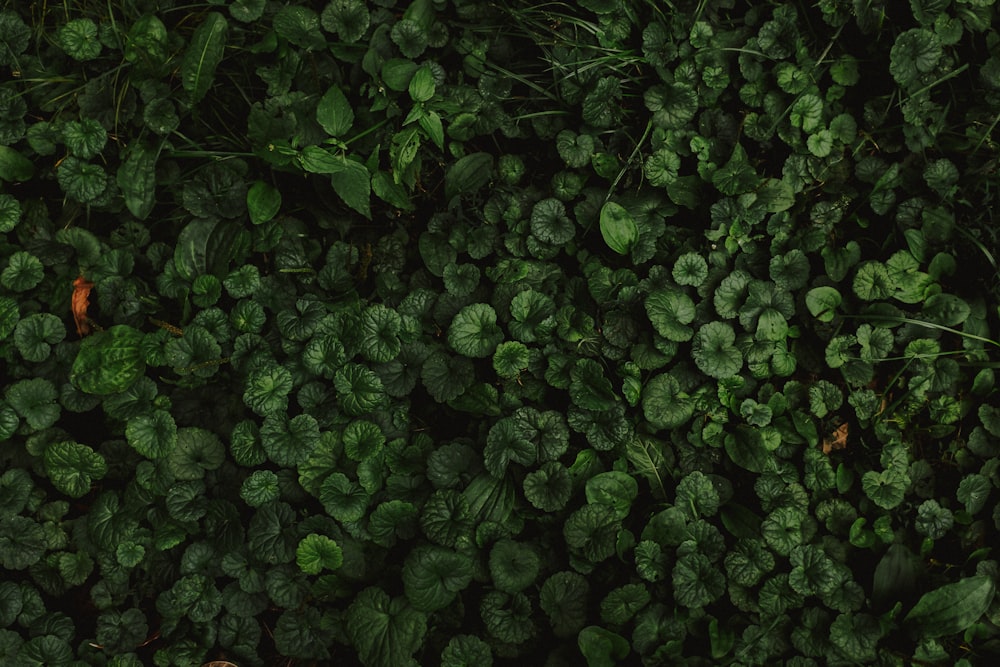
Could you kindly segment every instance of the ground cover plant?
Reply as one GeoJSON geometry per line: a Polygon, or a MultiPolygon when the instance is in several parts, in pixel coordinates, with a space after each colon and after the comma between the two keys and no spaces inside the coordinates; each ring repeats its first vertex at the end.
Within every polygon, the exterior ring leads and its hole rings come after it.
{"type": "Polygon", "coordinates": [[[9,665],[365,665],[884,665],[989,664],[999,656],[1000,398],[996,205],[1000,100],[1000,45],[992,0],[762,2],[601,0],[538,3],[476,0],[233,0],[85,0],[68,4],[0,1],[0,664],[9,665]]]}

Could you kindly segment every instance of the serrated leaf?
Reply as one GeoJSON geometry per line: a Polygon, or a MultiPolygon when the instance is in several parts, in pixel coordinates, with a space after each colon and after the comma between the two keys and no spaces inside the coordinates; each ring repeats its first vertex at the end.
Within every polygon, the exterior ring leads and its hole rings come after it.
{"type": "Polygon", "coordinates": [[[223,58],[228,28],[228,22],[224,16],[216,12],[209,12],[192,36],[191,41],[183,57],[180,70],[182,86],[188,94],[191,104],[196,104],[203,99],[212,85],[216,69],[223,58]]]}

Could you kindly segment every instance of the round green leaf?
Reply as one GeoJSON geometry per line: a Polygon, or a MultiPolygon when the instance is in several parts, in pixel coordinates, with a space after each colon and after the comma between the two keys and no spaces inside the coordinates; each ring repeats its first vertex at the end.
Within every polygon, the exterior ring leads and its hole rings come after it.
{"type": "Polygon", "coordinates": [[[369,27],[370,19],[369,10],[366,3],[361,0],[331,0],[321,14],[321,23],[323,28],[329,32],[337,34],[343,42],[350,44],[356,42],[362,38],[369,27]]]}
{"type": "Polygon", "coordinates": [[[323,569],[334,570],[340,568],[343,563],[343,552],[340,546],[332,539],[324,535],[310,533],[301,539],[296,550],[296,563],[305,574],[315,575],[320,573],[323,569]]]}
{"type": "Polygon", "coordinates": [[[363,461],[378,455],[385,443],[385,437],[378,425],[366,420],[357,420],[350,423],[345,429],[342,437],[345,454],[354,461],[363,461]]]}
{"type": "Polygon", "coordinates": [[[100,54],[102,46],[101,42],[98,38],[98,28],[94,21],[88,18],[72,19],[60,29],[58,35],[60,45],[67,54],[78,61],[85,61],[94,59],[100,54]]]}
{"type": "Polygon", "coordinates": [[[692,344],[692,355],[698,368],[708,376],[718,379],[727,378],[736,375],[743,366],[743,358],[741,352],[735,346],[735,333],[732,327],[727,323],[715,321],[707,323],[700,328],[695,337],[692,344]]]}
{"type": "Polygon", "coordinates": [[[133,448],[142,455],[150,459],[158,459],[167,456],[173,449],[177,440],[177,428],[173,418],[170,413],[164,410],[155,410],[148,414],[136,415],[127,421],[125,431],[126,439],[133,448]]]}
{"type": "Polygon", "coordinates": [[[490,356],[503,339],[503,333],[496,323],[497,317],[493,307],[487,304],[478,303],[465,306],[456,314],[449,328],[447,337],[449,343],[454,350],[467,357],[480,358],[490,356]]]}
{"type": "Polygon", "coordinates": [[[79,498],[89,492],[94,481],[103,478],[107,471],[107,466],[103,457],[88,446],[71,441],[64,441],[51,444],[45,449],[43,457],[47,475],[56,489],[73,498],[79,498]]]}
{"type": "Polygon", "coordinates": [[[70,374],[70,379],[77,388],[87,393],[103,395],[117,393],[125,390],[135,382],[145,371],[145,363],[140,345],[143,339],[142,332],[127,325],[115,325],[102,332],[98,332],[84,339],[79,350],[70,374]]]}
{"type": "Polygon", "coordinates": [[[692,328],[688,326],[695,318],[695,305],[689,296],[678,289],[668,288],[662,288],[654,291],[646,298],[645,307],[650,320],[657,332],[663,337],[676,342],[683,342],[691,339],[693,332],[692,328]]]}
{"type": "Polygon", "coordinates": [[[51,346],[63,340],[66,335],[66,329],[62,321],[52,313],[36,313],[17,322],[14,332],[14,342],[22,356],[26,361],[41,362],[48,358],[51,350],[51,346]]]}
{"type": "Polygon", "coordinates": [[[82,159],[87,160],[99,154],[104,147],[107,139],[107,133],[104,127],[97,121],[93,119],[85,119],[81,121],[68,121],[63,128],[63,135],[66,146],[72,154],[82,159]]]}
{"type": "Polygon", "coordinates": [[[44,268],[42,262],[29,252],[17,251],[10,255],[6,266],[0,275],[0,284],[13,291],[20,292],[29,290],[37,286],[42,280],[44,276],[44,268]]]}
{"type": "Polygon", "coordinates": [[[105,171],[100,165],[88,162],[73,156],[64,159],[57,170],[57,179],[60,186],[66,195],[79,202],[85,204],[94,201],[105,192],[108,182],[105,171]]]}

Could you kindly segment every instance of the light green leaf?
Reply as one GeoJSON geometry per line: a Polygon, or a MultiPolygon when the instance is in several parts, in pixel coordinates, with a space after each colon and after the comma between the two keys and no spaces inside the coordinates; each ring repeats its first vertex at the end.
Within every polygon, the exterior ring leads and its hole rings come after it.
{"type": "Polygon", "coordinates": [[[324,535],[310,533],[301,539],[296,550],[296,563],[305,574],[315,575],[320,573],[323,569],[334,570],[340,568],[343,563],[343,552],[340,546],[332,539],[324,535]]]}
{"type": "Polygon", "coordinates": [[[830,322],[834,317],[836,308],[841,304],[842,298],[839,292],[836,288],[827,286],[822,286],[811,289],[806,295],[806,304],[807,308],[811,314],[822,322],[830,322]]]}
{"type": "Polygon", "coordinates": [[[628,254],[639,239],[639,233],[638,226],[626,208],[615,202],[609,201],[602,206],[599,222],[602,235],[607,245],[615,252],[622,255],[628,254]]]}
{"type": "Polygon", "coordinates": [[[70,374],[70,379],[77,388],[86,393],[105,395],[124,391],[134,383],[145,371],[145,361],[140,347],[143,337],[142,332],[128,325],[115,325],[104,331],[95,333],[83,340],[70,374]]]}

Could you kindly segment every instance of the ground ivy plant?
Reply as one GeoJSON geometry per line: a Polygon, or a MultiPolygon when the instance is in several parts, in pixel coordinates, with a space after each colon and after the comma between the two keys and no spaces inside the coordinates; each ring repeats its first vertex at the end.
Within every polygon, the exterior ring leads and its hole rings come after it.
{"type": "Polygon", "coordinates": [[[0,663],[18,665],[340,664],[385,667],[408,665],[977,665],[999,656],[1000,410],[995,376],[1000,335],[999,241],[993,223],[1000,109],[1000,48],[992,0],[771,2],[602,0],[541,4],[471,0],[250,0],[85,2],[55,5],[0,2],[0,593],[0,663]]]}

